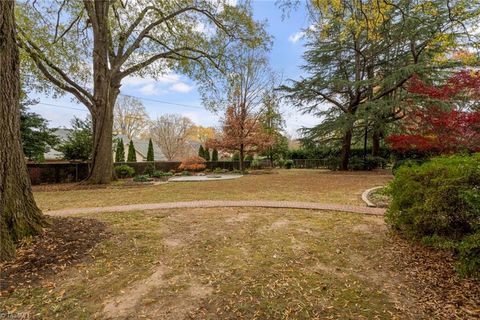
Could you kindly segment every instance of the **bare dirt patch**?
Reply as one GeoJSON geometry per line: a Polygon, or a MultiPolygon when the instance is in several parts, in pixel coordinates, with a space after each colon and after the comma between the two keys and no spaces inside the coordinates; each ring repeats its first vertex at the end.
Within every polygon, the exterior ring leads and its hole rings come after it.
{"type": "Polygon", "coordinates": [[[103,316],[108,319],[115,318],[113,319],[124,318],[131,313],[141,300],[154,288],[162,286],[163,280],[162,278],[166,271],[165,267],[161,266],[154,271],[152,275],[145,279],[131,285],[128,289],[123,291],[120,295],[107,300],[103,312],[103,316]]]}
{"type": "Polygon", "coordinates": [[[109,235],[107,231],[106,224],[95,219],[75,218],[51,218],[49,227],[44,229],[43,233],[24,242],[17,250],[17,255],[13,260],[0,264],[0,284],[1,282],[0,291],[1,295],[12,292],[18,288],[33,287],[40,281],[47,279],[71,266],[76,264],[89,256],[97,244],[109,235]]]}

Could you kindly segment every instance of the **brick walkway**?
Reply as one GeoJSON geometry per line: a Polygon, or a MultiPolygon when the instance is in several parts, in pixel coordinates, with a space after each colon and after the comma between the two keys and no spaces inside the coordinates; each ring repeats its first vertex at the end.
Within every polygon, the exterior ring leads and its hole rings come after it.
{"type": "Polygon", "coordinates": [[[360,206],[333,204],[325,204],[310,202],[280,201],[227,201],[208,200],[204,201],[174,202],[143,204],[137,204],[103,207],[78,208],[49,211],[43,213],[54,216],[64,216],[82,213],[122,212],[126,211],[141,210],[169,209],[186,208],[204,208],[227,207],[253,207],[276,208],[306,209],[348,212],[375,215],[383,215],[386,209],[380,208],[373,208],[364,206],[360,206]]]}

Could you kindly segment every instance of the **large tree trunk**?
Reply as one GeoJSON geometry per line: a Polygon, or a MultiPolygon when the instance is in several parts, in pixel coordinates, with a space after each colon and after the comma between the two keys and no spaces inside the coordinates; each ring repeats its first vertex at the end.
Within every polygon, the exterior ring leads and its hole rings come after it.
{"type": "Polygon", "coordinates": [[[90,184],[107,184],[111,182],[113,175],[113,146],[112,142],[113,138],[112,130],[113,126],[113,105],[108,102],[104,105],[96,105],[96,113],[92,120],[93,132],[93,140],[92,161],[88,178],[87,178],[86,182],[90,184]]]}
{"type": "Polygon", "coordinates": [[[380,143],[381,135],[378,129],[374,129],[372,136],[372,156],[377,157],[375,156],[379,156],[380,147],[380,143]]]}
{"type": "Polygon", "coordinates": [[[109,6],[108,1],[94,1],[94,10],[89,13],[92,20],[92,27],[94,35],[93,60],[94,84],[94,101],[92,118],[93,132],[93,141],[92,162],[89,174],[86,182],[90,184],[107,184],[111,182],[113,175],[113,153],[112,149],[113,111],[114,105],[119,93],[120,84],[118,80],[112,79],[113,75],[109,62],[109,40],[108,12],[109,6]]]}
{"type": "Polygon", "coordinates": [[[0,146],[0,262],[9,259],[15,254],[15,244],[24,237],[37,234],[45,223],[44,217],[39,209],[35,204],[27,171],[25,157],[23,153],[20,138],[20,120],[19,97],[20,84],[19,77],[19,55],[17,46],[14,16],[14,7],[15,1],[0,1],[0,131],[2,136],[0,146]]]}
{"type": "Polygon", "coordinates": [[[352,129],[348,129],[347,133],[346,131],[345,133],[342,145],[341,158],[341,164],[340,169],[346,171],[344,170],[348,170],[348,166],[350,155],[351,146],[352,134],[352,129]]]}

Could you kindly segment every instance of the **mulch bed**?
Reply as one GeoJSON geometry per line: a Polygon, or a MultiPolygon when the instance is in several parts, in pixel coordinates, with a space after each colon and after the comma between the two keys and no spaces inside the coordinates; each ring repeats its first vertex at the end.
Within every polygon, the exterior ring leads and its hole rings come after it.
{"type": "Polygon", "coordinates": [[[390,267],[399,272],[406,281],[404,285],[411,297],[415,299],[416,307],[424,314],[430,318],[439,319],[480,319],[480,279],[461,278],[455,270],[455,257],[451,252],[411,243],[393,234],[388,252],[383,255],[382,259],[389,262],[390,267]]]}
{"type": "Polygon", "coordinates": [[[10,293],[19,288],[31,287],[35,284],[56,274],[64,270],[69,266],[74,265],[88,258],[95,245],[109,236],[106,224],[95,219],[75,218],[51,218],[49,227],[44,229],[43,233],[22,244],[17,250],[16,256],[13,260],[0,264],[0,296],[5,294],[10,293]]]}

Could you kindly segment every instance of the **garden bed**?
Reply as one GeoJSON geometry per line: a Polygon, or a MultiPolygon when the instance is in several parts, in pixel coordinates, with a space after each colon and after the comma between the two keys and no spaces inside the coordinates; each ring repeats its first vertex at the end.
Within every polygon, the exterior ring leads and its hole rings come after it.
{"type": "Polygon", "coordinates": [[[368,195],[368,200],[373,203],[376,207],[383,208],[387,208],[389,205],[391,201],[391,197],[386,186],[382,188],[379,188],[371,191],[368,195]]]}

